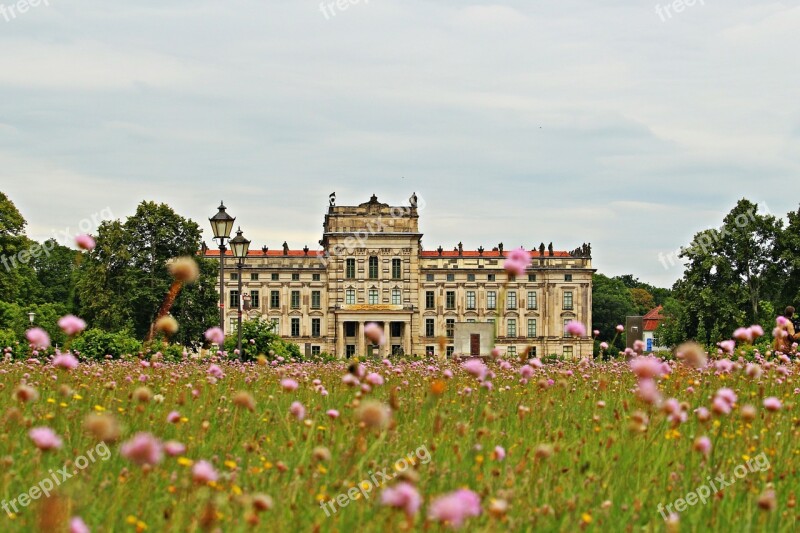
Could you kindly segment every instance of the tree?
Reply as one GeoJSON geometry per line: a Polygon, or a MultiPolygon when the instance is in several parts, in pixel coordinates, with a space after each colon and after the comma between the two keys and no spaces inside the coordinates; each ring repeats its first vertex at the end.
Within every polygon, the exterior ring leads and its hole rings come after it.
{"type": "Polygon", "coordinates": [[[778,293],[775,303],[776,310],[781,311],[789,304],[800,309],[800,208],[795,212],[788,213],[788,223],[779,240],[779,253],[780,261],[773,265],[774,275],[778,281],[779,287],[778,293]]]}
{"type": "MultiPolygon", "coordinates": [[[[136,213],[125,221],[105,221],[98,227],[95,250],[86,254],[79,269],[76,290],[79,310],[91,326],[110,331],[130,330],[140,339],[145,337],[173,281],[167,269],[167,261],[180,256],[195,256],[200,247],[201,233],[197,224],[176,214],[168,205],[142,201],[137,208],[136,213]]],[[[196,283],[184,286],[172,307],[172,314],[180,322],[180,330],[171,340],[189,345],[201,342],[203,331],[218,321],[215,262],[198,257],[201,275],[196,283]]]]}
{"type": "MultiPolygon", "coordinates": [[[[627,316],[636,315],[636,308],[631,293],[622,281],[617,278],[610,278],[601,274],[593,274],[592,301],[593,328],[600,331],[599,339],[609,342],[616,336],[616,325],[624,324],[627,316]]],[[[617,348],[625,348],[621,336],[617,336],[617,348]]]]}
{"type": "Polygon", "coordinates": [[[54,239],[50,239],[40,246],[45,252],[32,259],[31,264],[35,272],[37,280],[41,286],[40,297],[43,301],[65,304],[68,308],[72,306],[74,278],[74,272],[76,268],[76,258],[80,256],[79,252],[57,243],[54,239]]]}
{"type": "Polygon", "coordinates": [[[643,315],[656,307],[653,295],[644,288],[633,288],[629,289],[637,314],[643,315]]]}

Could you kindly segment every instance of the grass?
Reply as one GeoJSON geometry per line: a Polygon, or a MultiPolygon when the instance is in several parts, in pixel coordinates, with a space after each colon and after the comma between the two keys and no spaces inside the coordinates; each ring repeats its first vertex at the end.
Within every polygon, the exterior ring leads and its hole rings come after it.
{"type": "Polygon", "coordinates": [[[378,362],[366,363],[367,371],[380,373],[387,382],[364,393],[341,382],[348,369],[344,363],[272,365],[218,363],[226,375],[213,384],[208,380],[208,360],[144,367],[137,361],[82,364],[70,372],[47,365],[7,361],[0,364],[2,395],[0,399],[0,493],[6,503],[64,466],[76,471],[73,461],[99,444],[83,427],[87,415],[98,412],[115,418],[123,429],[107,460],[98,459],[59,486],[50,500],[38,499],[11,516],[0,515],[3,531],[31,531],[42,525],[64,527],[72,516],[80,516],[93,532],[110,531],[352,531],[445,530],[426,516],[432,498],[465,487],[481,495],[482,515],[467,520],[467,531],[610,531],[661,531],[667,527],[658,510],[721,475],[731,478],[736,467],[764,452],[770,467],[750,472],[704,504],[698,502],[679,515],[681,530],[796,531],[798,515],[794,497],[800,488],[796,365],[787,364],[788,377],[768,363],[760,379],[751,379],[740,369],[721,375],[680,366],[658,383],[662,396],[685,402],[687,422],[674,426],[662,412],[636,398],[636,378],[626,363],[554,363],[537,370],[527,384],[520,383],[519,363],[490,364],[492,389],[484,387],[454,363],[393,361],[391,367],[378,362]],[[379,488],[325,514],[320,504],[348,491],[380,469],[390,470],[402,457],[415,457],[415,465],[398,476],[416,483],[425,503],[411,522],[401,511],[380,505],[379,488]],[[181,457],[167,457],[155,467],[141,467],[120,455],[120,445],[139,431],[186,444],[187,450],[181,457]],[[734,389],[740,399],[731,413],[700,422],[693,410],[710,406],[714,392],[723,387],[734,389]],[[361,424],[356,407],[371,398],[392,408],[391,422],[382,429],[361,424]],[[49,426],[64,440],[61,449],[40,452],[27,435],[30,427],[49,426]],[[220,474],[218,481],[200,484],[192,480],[192,463],[209,460],[220,474]],[[39,399],[21,403],[12,392],[24,381],[38,391],[39,399]],[[252,499],[255,494],[269,495],[275,504],[269,511],[255,512],[252,499]],[[249,391],[256,403],[253,412],[232,402],[239,391],[249,391]],[[713,448],[708,456],[692,449],[696,436],[709,436],[713,448]],[[775,510],[761,510],[758,500],[771,488],[776,492],[775,510]],[[761,404],[770,395],[783,401],[783,409],[770,413],[761,404]],[[288,411],[295,400],[307,407],[305,420],[299,421],[288,411]],[[299,381],[298,390],[286,392],[279,385],[284,376],[299,381]],[[747,404],[757,407],[756,419],[744,421],[740,406],[747,404]],[[155,397],[140,402],[133,391],[146,385],[155,397]],[[639,410],[650,420],[638,428],[630,419],[639,410]],[[165,421],[169,412],[178,410],[183,420],[176,424],[165,421]],[[317,378],[328,392],[325,396],[311,382],[317,378]],[[500,461],[494,447],[502,446],[508,455],[500,461]],[[325,415],[330,408],[342,413],[336,420],[325,415]],[[442,376],[445,368],[453,371],[452,380],[442,376]]]}

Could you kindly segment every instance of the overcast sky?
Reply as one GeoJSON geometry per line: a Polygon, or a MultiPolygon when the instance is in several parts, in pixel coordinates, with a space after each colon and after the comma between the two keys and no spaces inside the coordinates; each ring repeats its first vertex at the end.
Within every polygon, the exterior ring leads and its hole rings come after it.
{"type": "Polygon", "coordinates": [[[665,268],[658,256],[688,243],[696,231],[717,225],[739,198],[748,196],[782,217],[800,203],[800,68],[800,1],[701,0],[679,12],[657,12],[654,0],[526,0],[492,3],[449,0],[359,0],[321,9],[319,0],[173,0],[165,1],[51,0],[16,16],[0,17],[0,187],[27,217],[31,237],[43,239],[104,211],[118,218],[130,215],[142,199],[164,202],[205,226],[222,198],[255,246],[317,247],[329,192],[337,191],[339,205],[362,203],[374,192],[383,201],[402,205],[414,190],[424,201],[421,222],[425,248],[452,248],[461,240],[467,248],[553,243],[557,250],[592,242],[595,268],[609,275],[631,273],[654,284],[669,285],[682,274],[680,267],[665,268]]]}

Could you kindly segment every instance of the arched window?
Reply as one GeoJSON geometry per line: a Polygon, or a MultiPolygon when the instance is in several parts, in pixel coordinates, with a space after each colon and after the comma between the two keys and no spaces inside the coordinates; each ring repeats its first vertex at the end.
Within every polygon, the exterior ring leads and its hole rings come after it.
{"type": "Polygon", "coordinates": [[[369,279],[378,279],[378,256],[370,256],[369,259],[369,279]]]}

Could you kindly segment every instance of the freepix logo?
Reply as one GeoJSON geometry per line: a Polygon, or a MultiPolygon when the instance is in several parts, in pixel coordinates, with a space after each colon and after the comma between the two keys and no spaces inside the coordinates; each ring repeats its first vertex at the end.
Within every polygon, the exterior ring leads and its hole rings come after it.
{"type": "Polygon", "coordinates": [[[38,7],[42,5],[48,7],[50,6],[49,0],[21,0],[11,5],[0,4],[0,15],[8,22],[17,18],[17,16],[27,13],[32,8],[38,7]]]}

